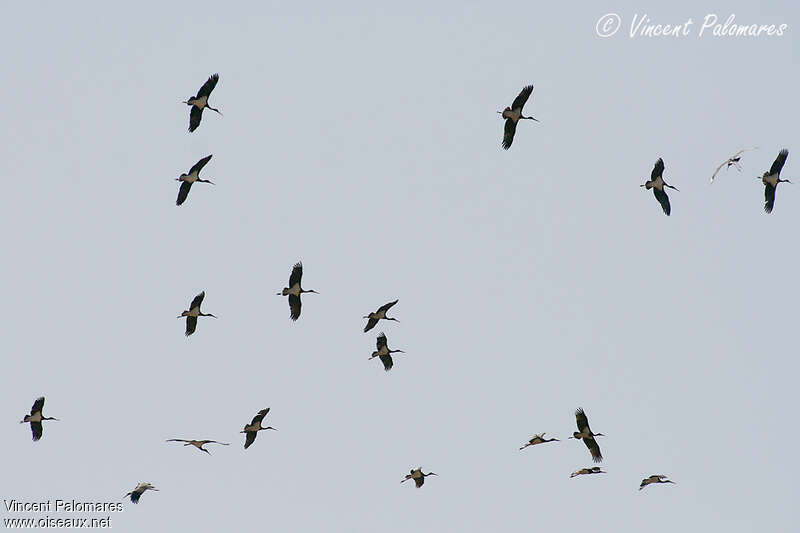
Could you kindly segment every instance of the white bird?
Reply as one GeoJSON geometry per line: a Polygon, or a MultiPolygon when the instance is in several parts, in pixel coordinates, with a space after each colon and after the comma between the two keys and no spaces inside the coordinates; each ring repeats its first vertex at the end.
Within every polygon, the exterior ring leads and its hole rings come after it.
{"type": "Polygon", "coordinates": [[[203,446],[210,443],[214,443],[222,445],[229,445],[229,443],[225,443],[213,440],[196,440],[174,439],[169,439],[165,442],[180,442],[185,443],[184,446],[194,446],[199,450],[205,452],[210,455],[210,453],[207,449],[203,448],[203,446]]]}
{"type": "Polygon", "coordinates": [[[664,163],[662,158],[659,158],[656,162],[653,170],[651,173],[651,179],[644,184],[640,185],[640,187],[645,187],[647,190],[652,189],[655,197],[660,204],[665,214],[669,217],[671,210],[671,208],[668,196],[664,188],[670,188],[678,191],[677,187],[667,184],[663,179],[664,163]]]}
{"type": "Polygon", "coordinates": [[[428,476],[435,476],[439,475],[433,472],[425,473],[422,472],[421,467],[416,468],[418,469],[412,469],[405,477],[401,482],[401,484],[406,481],[410,479],[414,480],[416,487],[419,488],[423,486],[424,482],[424,478],[428,476]]]}
{"type": "Polygon", "coordinates": [[[593,466],[595,467],[584,468],[571,473],[570,478],[575,477],[579,475],[585,475],[592,474],[607,473],[601,470],[601,467],[597,466],[593,466]]]}
{"type": "Polygon", "coordinates": [[[37,441],[41,439],[43,432],[42,420],[52,420],[57,421],[60,419],[43,416],[42,412],[45,401],[45,397],[40,397],[34,402],[29,415],[25,415],[23,419],[20,423],[30,423],[30,426],[32,434],[32,440],[37,441]]]}
{"type": "Polygon", "coordinates": [[[517,97],[514,100],[511,106],[506,108],[502,111],[497,112],[505,119],[504,136],[502,143],[503,149],[508,150],[512,145],[517,125],[520,119],[528,119],[536,121],[539,120],[531,116],[525,116],[521,114],[524,106],[534,89],[533,85],[529,85],[524,87],[517,97]]]}
{"type": "Polygon", "coordinates": [[[132,492],[126,493],[124,497],[130,496],[131,503],[138,504],[140,498],[145,491],[150,490],[159,491],[153,486],[147,482],[140,482],[132,492]]]}
{"type": "Polygon", "coordinates": [[[780,179],[780,174],[788,156],[788,149],[782,149],[773,163],[769,171],[765,172],[761,178],[756,178],[761,180],[765,187],[765,204],[764,209],[766,213],[771,213],[774,207],[776,188],[779,182],[793,183],[789,180],[780,179]]]}
{"type": "Polygon", "coordinates": [[[727,169],[733,166],[739,171],[741,172],[741,166],[739,163],[741,159],[741,154],[747,151],[751,151],[757,149],[757,147],[741,149],[732,156],[718,166],[715,171],[711,177],[711,183],[713,183],[714,179],[724,165],[727,169]]]}
{"type": "Polygon", "coordinates": [[[643,479],[640,485],[639,490],[641,490],[645,487],[650,484],[657,483],[675,483],[667,479],[666,480],[667,476],[663,475],[652,475],[644,479],[643,479]]]}
{"type": "Polygon", "coordinates": [[[527,443],[520,448],[521,451],[529,446],[532,446],[549,442],[558,441],[560,440],[555,438],[547,439],[544,438],[545,433],[540,433],[542,434],[537,434],[532,437],[527,443]]]}

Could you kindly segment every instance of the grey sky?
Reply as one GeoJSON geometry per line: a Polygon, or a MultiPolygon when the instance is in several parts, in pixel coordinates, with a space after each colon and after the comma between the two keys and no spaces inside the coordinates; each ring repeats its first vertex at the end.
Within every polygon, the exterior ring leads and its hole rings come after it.
{"type": "Polygon", "coordinates": [[[2,139],[3,304],[0,308],[4,362],[0,407],[5,462],[1,485],[3,499],[117,501],[141,480],[160,488],[112,518],[115,530],[413,531],[561,531],[591,522],[598,531],[791,531],[797,528],[796,404],[800,187],[780,185],[773,215],[763,213],[763,186],[753,178],[768,169],[781,147],[791,151],[782,176],[800,182],[797,3],[708,3],[452,3],[222,4],[7,2],[0,22],[4,69],[2,139]],[[656,22],[676,24],[711,13],[746,24],[789,24],[783,37],[628,38],[626,24],[643,12],[656,22]],[[600,438],[607,475],[568,478],[571,471],[593,464],[584,445],[573,440],[517,450],[534,432],[566,439],[575,428],[573,411],[581,405],[600,438]],[[528,82],[536,89],[525,110],[542,121],[521,123],[511,150],[503,152],[501,111],[528,82]],[[285,298],[276,296],[297,260],[305,263],[304,286],[322,294],[305,296],[302,319],[291,323],[285,298]],[[189,135],[187,98],[215,71],[221,76],[211,100],[224,114],[205,113],[199,130],[189,135]],[[665,161],[673,214],[665,218],[651,192],[640,189],[659,156],[665,161]],[[202,174],[218,185],[195,185],[185,205],[175,207],[179,175],[207,154],[215,155],[202,174]],[[46,423],[42,441],[32,444],[28,428],[17,423],[40,394],[47,397],[46,413],[63,421],[46,423]],[[205,310],[221,318],[203,319],[188,340],[176,315],[203,289],[205,310]],[[240,428],[267,405],[273,427],[245,452],[240,428]],[[378,332],[385,331],[391,347],[405,350],[388,374],[370,357],[378,332]],[[394,322],[364,334],[361,316],[398,297],[394,322]],[[595,36],[596,20],[611,11],[623,17],[620,33],[606,40],[595,36]],[[708,185],[713,168],[738,149],[748,147],[741,174],[731,168],[708,185]],[[214,438],[234,445],[211,448],[212,457],[164,439],[214,438]],[[398,482],[416,465],[439,473],[419,490],[398,482]],[[642,477],[665,473],[678,484],[636,490],[642,477]]]}

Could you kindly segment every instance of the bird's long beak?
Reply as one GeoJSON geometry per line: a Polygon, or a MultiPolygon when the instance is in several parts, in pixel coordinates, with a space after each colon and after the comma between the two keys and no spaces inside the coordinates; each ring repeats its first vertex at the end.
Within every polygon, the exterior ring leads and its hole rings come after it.
{"type": "Polygon", "coordinates": [[[526,117],[528,118],[535,121],[540,122],[539,120],[533,117],[526,117]]]}
{"type": "Polygon", "coordinates": [[[281,296],[282,294],[283,293],[279,292],[275,294],[281,296]]]}
{"type": "Polygon", "coordinates": [[[205,316],[216,318],[214,319],[218,318],[218,317],[212,314],[208,314],[205,316]]]}
{"type": "Polygon", "coordinates": [[[681,192],[677,188],[671,185],[667,185],[667,187],[679,192],[681,192]]]}

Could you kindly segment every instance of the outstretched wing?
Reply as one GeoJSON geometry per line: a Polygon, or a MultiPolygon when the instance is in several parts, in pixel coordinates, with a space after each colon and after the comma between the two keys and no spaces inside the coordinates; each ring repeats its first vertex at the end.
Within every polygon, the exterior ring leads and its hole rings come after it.
{"type": "Polygon", "coordinates": [[[189,309],[199,308],[202,303],[203,300],[205,295],[204,291],[199,294],[191,301],[189,309]]]}
{"type": "Polygon", "coordinates": [[[669,216],[671,212],[671,208],[668,196],[666,191],[654,187],[652,190],[656,199],[657,199],[666,215],[669,216]]]}
{"type": "Polygon", "coordinates": [[[42,411],[43,407],[44,407],[45,399],[44,397],[39,397],[34,403],[32,406],[30,414],[33,415],[38,412],[42,411]]]}
{"type": "Polygon", "coordinates": [[[193,104],[190,111],[189,132],[195,131],[199,127],[202,118],[203,108],[199,108],[193,104]]]}
{"type": "Polygon", "coordinates": [[[142,493],[134,491],[130,493],[129,492],[132,503],[137,504],[138,504],[140,498],[142,493]]]}
{"type": "Polygon", "coordinates": [[[363,331],[366,333],[367,332],[373,328],[377,324],[378,320],[374,318],[369,318],[368,322],[363,331]]]}
{"type": "Polygon", "coordinates": [[[255,440],[257,436],[257,432],[253,431],[251,431],[246,433],[246,440],[244,445],[244,449],[246,449],[251,445],[252,445],[255,440]]]}
{"type": "Polygon", "coordinates": [[[788,156],[788,149],[782,149],[779,153],[777,157],[771,166],[769,174],[772,175],[779,174],[783,167],[788,156]]]}
{"type": "Polygon", "coordinates": [[[393,366],[393,360],[391,356],[387,354],[388,355],[380,355],[379,357],[384,366],[384,370],[388,372],[393,366]]]}
{"type": "Polygon", "coordinates": [[[664,163],[662,158],[659,158],[656,162],[653,170],[651,173],[651,179],[655,180],[657,177],[662,176],[664,169],[664,163]]]}
{"type": "Polygon", "coordinates": [[[516,127],[516,123],[512,119],[508,118],[505,123],[504,131],[504,135],[502,143],[502,149],[508,150],[512,144],[514,138],[516,127]]]}
{"type": "Polygon", "coordinates": [[[387,339],[385,333],[381,332],[377,338],[377,350],[379,351],[384,347],[386,347],[387,343],[387,339]]]}
{"type": "Polygon", "coordinates": [[[583,440],[590,452],[592,456],[594,462],[601,462],[603,458],[600,451],[599,446],[596,441],[593,437],[584,437],[583,440]]]}
{"type": "Polygon", "coordinates": [[[378,312],[382,312],[380,311],[386,312],[393,306],[398,303],[399,299],[392,302],[390,302],[378,308],[378,312]]]}
{"type": "Polygon", "coordinates": [[[533,85],[529,85],[524,87],[517,97],[516,97],[511,106],[512,110],[520,109],[520,112],[531,95],[534,89],[533,85]]]}
{"type": "Polygon", "coordinates": [[[290,318],[295,321],[300,317],[301,311],[301,299],[299,295],[290,294],[288,297],[288,301],[290,309],[290,318]]]}
{"type": "Polygon", "coordinates": [[[577,425],[579,432],[583,433],[585,430],[589,430],[590,433],[591,431],[589,427],[588,419],[584,412],[582,408],[578,408],[575,413],[577,425]]]}
{"type": "Polygon", "coordinates": [[[191,174],[195,171],[199,173],[205,165],[209,162],[213,155],[213,154],[199,160],[191,169],[190,168],[189,174],[191,174]]]}
{"type": "Polygon", "coordinates": [[[719,172],[722,168],[722,167],[727,165],[730,161],[730,159],[724,162],[718,166],[712,175],[710,180],[713,184],[714,179],[719,172]]]}
{"type": "Polygon", "coordinates": [[[215,74],[211,75],[199,90],[197,94],[196,98],[200,98],[204,96],[208,97],[211,93],[215,87],[219,80],[219,76],[216,72],[215,74]]]}
{"type": "Polygon", "coordinates": [[[186,321],[186,325],[185,336],[190,336],[195,332],[197,324],[197,317],[191,316],[187,316],[186,321]]]}
{"type": "Polygon", "coordinates": [[[43,427],[41,422],[30,422],[30,425],[32,433],[32,440],[37,441],[41,439],[43,432],[43,427]]]}
{"type": "Polygon", "coordinates": [[[270,408],[265,408],[258,412],[258,414],[254,416],[252,420],[251,425],[254,425],[262,421],[265,416],[267,415],[270,410],[270,408]]]}
{"type": "Polygon", "coordinates": [[[766,213],[770,213],[773,211],[775,199],[776,187],[770,184],[765,184],[765,202],[764,209],[766,213]]]}
{"type": "Polygon", "coordinates": [[[297,262],[294,266],[290,275],[288,288],[292,288],[295,284],[300,283],[302,278],[303,272],[303,266],[301,262],[297,262]]]}
{"type": "Polygon", "coordinates": [[[181,184],[176,202],[176,205],[181,206],[187,198],[193,183],[184,181],[181,184]]]}

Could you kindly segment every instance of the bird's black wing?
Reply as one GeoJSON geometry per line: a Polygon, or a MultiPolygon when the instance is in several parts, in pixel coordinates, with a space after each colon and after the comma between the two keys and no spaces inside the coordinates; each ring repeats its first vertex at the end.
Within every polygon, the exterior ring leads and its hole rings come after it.
{"type": "Polygon", "coordinates": [[[43,432],[43,427],[41,422],[30,422],[30,425],[32,433],[32,440],[37,441],[41,439],[43,432]]]}
{"type": "Polygon", "coordinates": [[[204,291],[194,297],[190,304],[189,310],[191,310],[195,308],[199,308],[202,303],[203,300],[205,295],[204,291]]]}
{"type": "Polygon", "coordinates": [[[295,321],[300,317],[301,311],[301,299],[299,295],[289,294],[288,299],[290,310],[290,318],[295,321]]]}
{"type": "Polygon", "coordinates": [[[519,94],[514,100],[511,107],[512,110],[517,109],[522,109],[532,93],[534,88],[533,85],[528,85],[523,88],[519,94]]]}
{"type": "Polygon", "coordinates": [[[505,123],[504,131],[504,135],[502,143],[502,149],[508,150],[511,146],[513,142],[514,137],[516,128],[516,123],[512,119],[508,118],[505,123]]]}
{"type": "Polygon", "coordinates": [[[187,198],[193,183],[184,181],[181,184],[176,202],[176,205],[181,206],[187,198]]]}
{"type": "Polygon", "coordinates": [[[369,318],[368,322],[363,331],[366,333],[367,332],[373,328],[377,324],[378,320],[378,319],[373,318],[369,318]]]}
{"type": "Polygon", "coordinates": [[[197,317],[191,316],[186,316],[186,325],[185,336],[190,336],[195,332],[197,324],[197,317]]]}
{"type": "Polygon", "coordinates": [[[602,457],[599,446],[596,441],[593,437],[584,437],[583,440],[590,452],[592,456],[594,462],[601,462],[603,458],[602,457]]]}
{"type": "Polygon", "coordinates": [[[294,266],[290,275],[288,288],[292,288],[296,284],[301,282],[303,271],[303,267],[301,262],[297,262],[294,266]]]}
{"type": "Polygon", "coordinates": [[[45,397],[39,397],[34,403],[31,409],[31,410],[30,414],[33,415],[38,412],[39,412],[43,409],[45,401],[45,397]]]}
{"type": "Polygon", "coordinates": [[[265,408],[258,412],[258,414],[254,416],[254,417],[251,422],[251,425],[254,425],[262,421],[265,416],[267,415],[270,410],[270,408],[265,408]]]}
{"type": "Polygon", "coordinates": [[[651,179],[655,180],[657,177],[662,175],[664,170],[664,163],[662,158],[659,158],[656,162],[653,170],[651,173],[651,179]]]}
{"type": "Polygon", "coordinates": [[[211,76],[208,79],[199,90],[195,98],[199,98],[203,96],[209,96],[215,87],[219,80],[219,75],[215,73],[211,76]]]}
{"type": "Polygon", "coordinates": [[[189,173],[190,174],[196,171],[199,173],[205,165],[209,162],[213,155],[213,154],[199,160],[190,170],[189,173]]]}
{"type": "Polygon", "coordinates": [[[142,493],[141,493],[134,491],[130,493],[129,492],[132,503],[137,504],[138,504],[140,498],[142,493]]]}
{"type": "Polygon", "coordinates": [[[788,156],[788,149],[782,149],[773,163],[770,169],[769,175],[774,175],[780,173],[783,167],[788,156]]]}
{"type": "Polygon", "coordinates": [[[257,432],[253,431],[251,431],[246,433],[246,440],[244,445],[244,449],[246,449],[251,445],[252,445],[255,440],[257,436],[257,432]]]}
{"type": "Polygon", "coordinates": [[[671,208],[668,196],[665,190],[661,190],[655,187],[652,189],[656,199],[657,199],[666,215],[669,216],[671,212],[671,208]]]}
{"type": "Polygon", "coordinates": [[[397,300],[388,303],[378,308],[378,312],[384,311],[382,312],[386,312],[392,307],[396,304],[397,304],[399,300],[397,300]]]}
{"type": "Polygon", "coordinates": [[[388,355],[380,355],[379,357],[381,361],[383,364],[385,371],[389,371],[393,366],[393,360],[391,356],[387,354],[388,355]]]}
{"type": "Polygon", "coordinates": [[[585,429],[588,429],[590,433],[591,431],[589,428],[588,419],[584,412],[582,408],[578,408],[575,413],[577,425],[579,432],[583,433],[585,429]]]}
{"type": "Polygon", "coordinates": [[[379,351],[384,347],[387,345],[387,339],[385,333],[381,332],[377,338],[377,350],[379,351]]]}
{"type": "Polygon", "coordinates": [[[196,106],[192,104],[190,112],[189,133],[195,131],[199,126],[201,122],[202,117],[203,109],[196,106]]]}
{"type": "Polygon", "coordinates": [[[415,482],[417,488],[419,488],[423,486],[424,482],[424,476],[420,476],[420,477],[413,478],[415,482]]]}
{"type": "Polygon", "coordinates": [[[764,209],[766,213],[770,213],[773,211],[775,199],[776,187],[769,184],[765,184],[765,202],[764,209]]]}

